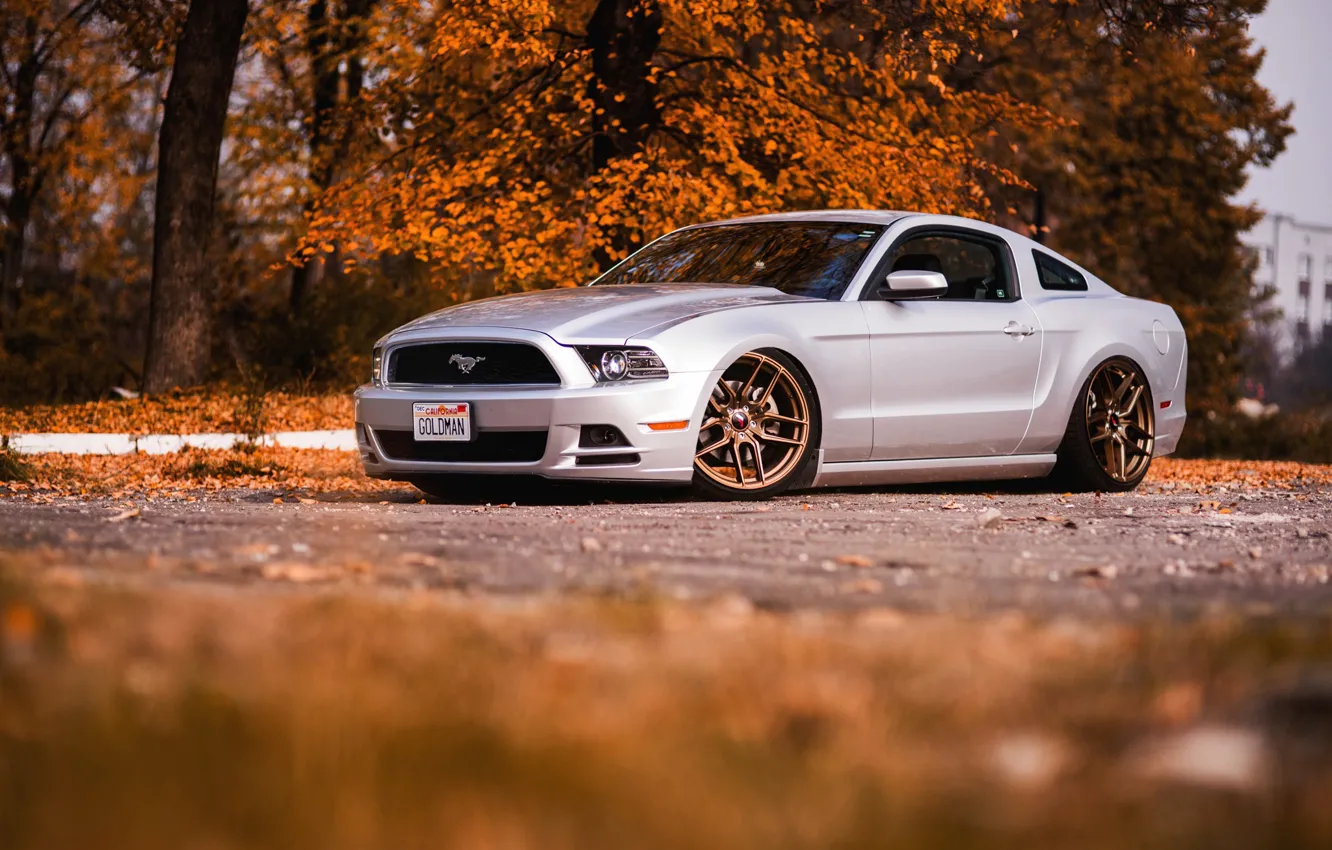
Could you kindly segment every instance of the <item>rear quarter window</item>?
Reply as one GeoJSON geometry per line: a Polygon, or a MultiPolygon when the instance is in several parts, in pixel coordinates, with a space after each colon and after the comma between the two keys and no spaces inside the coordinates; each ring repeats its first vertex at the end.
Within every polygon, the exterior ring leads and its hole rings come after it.
{"type": "Polygon", "coordinates": [[[1067,264],[1047,254],[1037,251],[1033,251],[1040,284],[1043,289],[1057,291],[1088,291],[1088,286],[1085,276],[1067,264]]]}

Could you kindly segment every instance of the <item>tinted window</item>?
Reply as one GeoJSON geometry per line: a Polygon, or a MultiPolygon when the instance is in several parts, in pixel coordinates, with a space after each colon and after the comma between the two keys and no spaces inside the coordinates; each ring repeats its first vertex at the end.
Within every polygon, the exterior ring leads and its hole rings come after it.
{"type": "Polygon", "coordinates": [[[696,228],[672,233],[639,251],[598,281],[597,285],[664,283],[720,283],[772,287],[790,294],[833,300],[842,296],[871,247],[883,230],[882,226],[818,222],[757,222],[696,228]]]}
{"type": "Polygon", "coordinates": [[[1017,297],[1011,285],[1004,249],[995,241],[952,234],[932,234],[913,237],[897,245],[891,253],[888,271],[933,271],[942,273],[948,281],[948,291],[942,298],[946,300],[973,300],[1008,301],[1017,297]]]}
{"type": "Polygon", "coordinates": [[[1076,270],[1064,263],[1038,251],[1033,251],[1041,286],[1048,290],[1071,291],[1086,291],[1088,287],[1084,276],[1076,270]]]}

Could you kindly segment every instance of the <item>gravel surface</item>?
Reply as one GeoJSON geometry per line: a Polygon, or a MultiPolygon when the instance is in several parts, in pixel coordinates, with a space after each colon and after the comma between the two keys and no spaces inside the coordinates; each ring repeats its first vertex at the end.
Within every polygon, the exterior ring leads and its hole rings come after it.
{"type": "Polygon", "coordinates": [[[1053,494],[1019,486],[981,489],[819,491],[756,504],[690,502],[671,492],[571,489],[515,483],[510,490],[451,503],[418,503],[410,493],[324,495],[276,502],[273,491],[236,490],[163,498],[60,497],[46,505],[0,500],[0,550],[35,552],[52,576],[69,580],[125,580],[274,588],[346,586],[388,590],[434,590],[514,596],[570,592],[705,598],[736,594],[769,609],[880,607],[968,614],[1015,608],[1042,615],[1072,612],[1093,617],[1192,616],[1231,610],[1248,615],[1324,615],[1332,608],[1332,496],[1315,487],[1198,492],[1166,483],[1124,495],[1053,494]]]}

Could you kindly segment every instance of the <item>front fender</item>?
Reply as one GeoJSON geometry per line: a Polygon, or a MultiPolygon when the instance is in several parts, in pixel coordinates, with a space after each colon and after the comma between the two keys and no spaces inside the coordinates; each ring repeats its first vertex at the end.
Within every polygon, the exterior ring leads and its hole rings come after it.
{"type": "Polygon", "coordinates": [[[711,377],[696,407],[700,416],[709,391],[724,369],[746,352],[769,348],[784,351],[802,367],[817,392],[822,420],[822,446],[827,462],[868,459],[872,444],[871,389],[869,362],[868,330],[859,303],[805,301],[759,305],[696,317],[670,327],[635,337],[629,343],[640,343],[658,352],[671,370],[708,371],[711,377]]]}

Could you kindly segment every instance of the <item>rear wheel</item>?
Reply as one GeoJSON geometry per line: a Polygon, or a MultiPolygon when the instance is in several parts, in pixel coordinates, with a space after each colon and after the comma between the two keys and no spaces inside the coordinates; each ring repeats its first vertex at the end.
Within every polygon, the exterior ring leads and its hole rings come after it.
{"type": "Polygon", "coordinates": [[[813,387],[789,356],[777,350],[760,350],[743,355],[724,371],[708,398],[698,436],[693,481],[696,492],[711,499],[763,499],[782,493],[800,479],[811,461],[819,439],[820,419],[813,387]]]}
{"type": "Polygon", "coordinates": [[[1124,358],[1114,358],[1098,366],[1084,384],[1059,448],[1055,476],[1061,484],[1075,490],[1126,491],[1134,489],[1147,474],[1152,458],[1155,430],[1153,401],[1147,377],[1136,364],[1124,358]]]}

